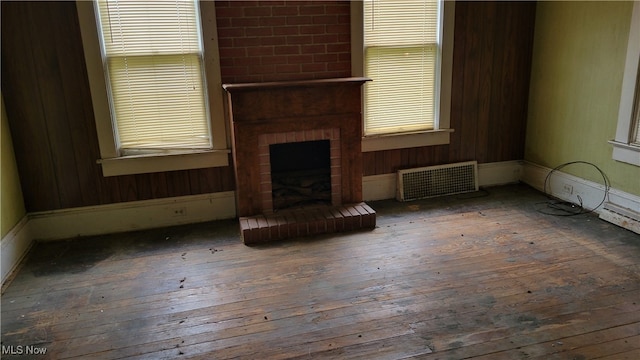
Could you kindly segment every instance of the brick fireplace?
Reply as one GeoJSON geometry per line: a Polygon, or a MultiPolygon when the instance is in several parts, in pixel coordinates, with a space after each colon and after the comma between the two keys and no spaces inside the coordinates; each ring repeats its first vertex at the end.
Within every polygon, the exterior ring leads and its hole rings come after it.
{"type": "MultiPolygon", "coordinates": [[[[231,125],[232,144],[236,181],[236,198],[242,238],[245,243],[249,244],[313,234],[375,227],[375,211],[362,202],[361,103],[361,85],[369,79],[363,78],[340,78],[316,80],[223,85],[227,95],[228,112],[231,125]],[[287,181],[294,184],[288,188],[274,182],[274,147],[284,144],[300,145],[299,150],[321,142],[328,142],[327,179],[321,183],[313,170],[309,176],[287,181]],[[314,188],[319,188],[323,195],[312,196],[310,201],[303,201],[314,188]],[[291,204],[281,207],[282,196],[292,198],[291,204]]],[[[313,150],[308,155],[298,154],[298,150],[283,150],[290,152],[291,163],[300,157],[316,157],[323,151],[313,150]]]]}

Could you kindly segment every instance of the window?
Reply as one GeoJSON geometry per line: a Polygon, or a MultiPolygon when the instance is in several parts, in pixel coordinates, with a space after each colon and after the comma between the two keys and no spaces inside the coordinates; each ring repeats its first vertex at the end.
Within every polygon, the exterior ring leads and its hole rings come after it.
{"type": "Polygon", "coordinates": [[[625,68],[624,73],[616,134],[615,139],[609,142],[613,147],[613,159],[623,162],[635,165],[640,166],[640,2],[634,2],[629,35],[625,68]]]}
{"type": "Polygon", "coordinates": [[[97,0],[94,7],[92,3],[77,2],[102,158],[101,162],[104,176],[228,165],[228,154],[225,130],[217,49],[215,21],[215,7],[205,3],[207,17],[208,29],[201,29],[197,1],[153,1],[97,0]],[[213,39],[208,49],[203,46],[202,38],[213,39]],[[207,86],[210,81],[214,86],[207,86]]]}
{"type": "Polygon", "coordinates": [[[372,0],[358,3],[352,13],[356,15],[352,22],[362,29],[354,29],[354,42],[358,48],[352,51],[362,55],[353,59],[354,73],[373,79],[364,88],[364,128],[363,150],[367,151],[448,143],[449,139],[449,114],[452,44],[453,4],[437,0],[409,0],[400,2],[389,0],[372,0]]]}
{"type": "Polygon", "coordinates": [[[166,150],[186,148],[206,149],[211,147],[203,82],[202,49],[199,33],[199,19],[194,1],[141,1],[99,0],[97,4],[104,61],[110,89],[110,101],[120,150],[125,153],[143,149],[166,150]]]}

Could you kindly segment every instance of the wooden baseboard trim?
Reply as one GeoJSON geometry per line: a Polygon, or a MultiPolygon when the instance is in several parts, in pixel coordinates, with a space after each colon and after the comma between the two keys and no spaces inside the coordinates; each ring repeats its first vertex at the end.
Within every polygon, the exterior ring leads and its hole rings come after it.
{"type": "Polygon", "coordinates": [[[32,246],[34,242],[30,232],[30,225],[28,216],[24,216],[0,241],[1,246],[0,253],[1,258],[0,261],[2,283],[4,288],[6,283],[17,268],[32,246]]]}
{"type": "Polygon", "coordinates": [[[29,214],[30,224],[33,239],[41,241],[114,233],[193,223],[232,218],[236,217],[235,196],[234,191],[131,202],[67,209],[29,214]]]}
{"type": "Polygon", "coordinates": [[[616,218],[603,213],[606,204],[608,203],[614,206],[626,209],[632,213],[640,214],[640,197],[611,187],[608,192],[608,196],[604,198],[605,188],[602,184],[580,178],[561,171],[556,171],[547,183],[546,192],[544,188],[545,179],[552,169],[530,162],[525,162],[523,166],[523,172],[522,181],[527,184],[556,198],[578,204],[582,200],[583,207],[589,210],[594,209],[603,219],[626,228],[623,222],[619,222],[609,221],[616,218]]]}

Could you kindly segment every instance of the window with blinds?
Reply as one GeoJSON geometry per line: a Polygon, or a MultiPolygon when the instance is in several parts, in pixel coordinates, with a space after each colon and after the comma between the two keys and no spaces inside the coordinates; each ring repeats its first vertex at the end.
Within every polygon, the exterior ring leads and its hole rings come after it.
{"type": "Polygon", "coordinates": [[[162,150],[207,149],[212,148],[204,82],[203,57],[198,7],[194,0],[162,1],[97,0],[97,8],[106,75],[110,94],[111,108],[117,145],[122,154],[162,150]]]}
{"type": "Polygon", "coordinates": [[[373,135],[431,130],[436,127],[438,68],[440,50],[438,42],[440,5],[438,0],[370,0],[363,3],[364,31],[364,75],[374,80],[365,85],[364,96],[365,100],[364,127],[365,135],[373,135]]]}

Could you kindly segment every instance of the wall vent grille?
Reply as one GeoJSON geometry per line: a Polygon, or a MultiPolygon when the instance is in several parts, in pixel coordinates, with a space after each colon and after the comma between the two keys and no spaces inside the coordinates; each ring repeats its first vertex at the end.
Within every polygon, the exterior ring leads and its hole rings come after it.
{"type": "Polygon", "coordinates": [[[402,170],[398,170],[397,200],[402,201],[408,201],[432,197],[470,192],[478,190],[477,170],[477,161],[459,163],[402,170]]]}

